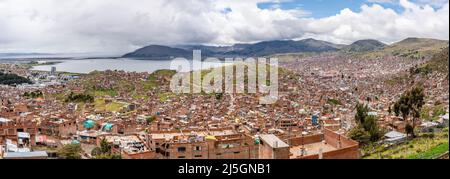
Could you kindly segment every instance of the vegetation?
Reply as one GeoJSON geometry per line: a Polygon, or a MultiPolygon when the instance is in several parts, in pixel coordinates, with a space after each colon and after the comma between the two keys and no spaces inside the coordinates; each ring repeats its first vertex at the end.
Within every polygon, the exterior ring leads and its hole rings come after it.
{"type": "Polygon", "coordinates": [[[72,92],[71,92],[68,97],[67,97],[65,101],[67,102],[84,103],[93,103],[94,101],[94,97],[88,94],[75,94],[72,92]]]}
{"type": "Polygon", "coordinates": [[[397,56],[417,59],[426,56],[432,55],[439,52],[443,48],[448,47],[448,41],[439,40],[422,38],[409,38],[402,41],[372,52],[364,54],[364,57],[369,58],[373,58],[386,56],[391,55],[397,56]]]}
{"type": "Polygon", "coordinates": [[[146,117],[145,121],[146,120],[147,125],[152,123],[152,122],[156,120],[156,116],[149,116],[151,117],[146,117]]]}
{"type": "Polygon", "coordinates": [[[0,84],[7,85],[25,84],[32,84],[32,81],[26,78],[19,76],[15,74],[7,74],[0,72],[0,84]]]}
{"type": "Polygon", "coordinates": [[[63,146],[58,152],[58,156],[63,159],[81,159],[81,157],[82,149],[80,144],[70,144],[63,146]]]}
{"type": "Polygon", "coordinates": [[[445,48],[440,52],[435,54],[432,59],[428,62],[420,66],[416,66],[410,69],[410,74],[413,75],[421,74],[422,75],[426,75],[435,72],[444,73],[448,74],[449,68],[449,47],[445,48]]]}
{"type": "Polygon", "coordinates": [[[43,97],[43,95],[42,91],[38,90],[37,91],[29,92],[25,92],[23,95],[24,97],[33,99],[43,97]]]}
{"type": "Polygon", "coordinates": [[[410,131],[413,137],[415,137],[414,131],[415,127],[416,119],[420,118],[420,112],[422,108],[425,103],[424,100],[425,96],[423,87],[421,86],[417,86],[415,87],[409,91],[405,92],[400,98],[394,105],[393,109],[396,116],[398,116],[402,115],[403,119],[407,120],[409,116],[412,116],[412,124],[410,124],[412,128],[410,131]]]}
{"type": "Polygon", "coordinates": [[[367,105],[357,104],[356,109],[355,120],[357,124],[357,126],[351,130],[349,134],[350,138],[359,142],[364,145],[364,144],[368,144],[370,142],[374,142],[379,140],[382,136],[382,132],[381,132],[377,123],[377,118],[374,116],[369,116],[368,114],[369,110],[367,105]]]}
{"type": "Polygon", "coordinates": [[[97,147],[92,150],[91,154],[94,158],[95,159],[121,159],[121,156],[117,154],[113,154],[112,151],[112,146],[105,140],[107,139],[102,139],[100,143],[100,147],[97,147]]]}
{"type": "Polygon", "coordinates": [[[420,153],[414,154],[408,157],[408,159],[434,159],[449,151],[449,143],[447,142],[442,144],[441,144],[427,151],[422,152],[420,153]]]}
{"type": "Polygon", "coordinates": [[[329,99],[328,102],[329,104],[338,105],[342,105],[342,104],[339,100],[335,99],[329,99]]]}
{"type": "Polygon", "coordinates": [[[435,158],[447,152],[448,152],[448,130],[443,130],[442,132],[431,135],[427,133],[422,134],[418,135],[418,137],[406,142],[394,145],[390,145],[373,143],[369,145],[364,146],[362,149],[363,158],[368,159],[377,159],[381,158],[398,159],[426,159],[435,158]]]}
{"type": "Polygon", "coordinates": [[[116,102],[110,102],[108,103],[104,100],[106,99],[95,99],[94,105],[96,110],[103,111],[115,112],[119,112],[125,105],[124,103],[116,102]]]}

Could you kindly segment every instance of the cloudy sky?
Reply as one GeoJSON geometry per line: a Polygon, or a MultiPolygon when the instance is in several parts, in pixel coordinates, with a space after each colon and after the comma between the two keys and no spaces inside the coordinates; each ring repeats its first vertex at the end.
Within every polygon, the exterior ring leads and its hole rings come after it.
{"type": "Polygon", "coordinates": [[[293,39],[314,38],[339,43],[350,43],[356,40],[374,38],[389,44],[410,37],[425,37],[449,40],[449,0],[443,0],[150,0],[0,0],[0,53],[30,52],[47,53],[99,53],[115,55],[122,54],[150,44],[199,44],[222,45],[280,39],[293,39]]]}

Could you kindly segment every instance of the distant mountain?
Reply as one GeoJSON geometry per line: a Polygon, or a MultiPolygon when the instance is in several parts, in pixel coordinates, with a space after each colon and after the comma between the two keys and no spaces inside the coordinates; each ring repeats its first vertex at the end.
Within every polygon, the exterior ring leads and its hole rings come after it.
{"type": "Polygon", "coordinates": [[[304,39],[306,40],[295,41],[291,40],[281,41],[283,40],[273,41],[267,41],[249,45],[241,50],[237,50],[225,53],[228,55],[232,55],[248,57],[254,57],[265,56],[284,53],[289,53],[312,52],[318,52],[335,51],[339,50],[338,45],[323,41],[316,40],[312,39],[304,39]]]}
{"type": "Polygon", "coordinates": [[[377,50],[382,48],[386,46],[387,45],[379,41],[371,39],[367,39],[365,40],[360,40],[353,43],[341,49],[344,51],[349,52],[365,52],[377,50]]]}
{"type": "Polygon", "coordinates": [[[140,58],[161,59],[168,59],[180,57],[187,58],[192,58],[192,52],[190,51],[178,48],[174,48],[165,46],[155,45],[151,45],[139,49],[131,53],[130,53],[123,55],[123,57],[128,58],[140,58]]]}
{"type": "Polygon", "coordinates": [[[389,45],[383,43],[372,39],[360,40],[348,45],[335,44],[330,42],[312,39],[306,39],[297,41],[291,40],[281,40],[267,41],[251,44],[237,44],[230,46],[217,46],[195,45],[182,45],[170,47],[168,46],[152,45],[139,49],[134,52],[126,54],[122,57],[135,58],[158,59],[169,59],[179,57],[183,57],[188,59],[192,59],[192,50],[202,50],[202,57],[216,57],[220,58],[231,57],[257,57],[268,56],[278,54],[293,53],[316,52],[314,53],[339,51],[348,52],[363,52],[361,54],[367,57],[375,57],[389,55],[409,57],[417,58],[433,54],[438,52],[444,47],[448,46],[448,41],[422,38],[409,38],[402,41],[389,45]]]}
{"type": "Polygon", "coordinates": [[[425,56],[431,56],[437,53],[441,52],[441,50],[449,45],[449,42],[446,40],[441,40],[425,38],[408,38],[403,40],[375,51],[366,54],[366,56],[372,57],[376,57],[390,55],[405,57],[416,58],[421,58],[425,56]]]}
{"type": "Polygon", "coordinates": [[[335,44],[329,42],[311,39],[305,39],[300,41],[286,40],[266,41],[253,44],[238,44],[231,46],[221,46],[221,47],[197,45],[188,45],[171,47],[151,45],[137,50],[135,52],[124,55],[123,57],[144,58],[156,58],[185,57],[187,58],[192,57],[192,50],[202,50],[202,54],[205,56],[220,57],[258,57],[271,55],[275,54],[286,53],[317,52],[338,51],[343,45],[335,44]]]}

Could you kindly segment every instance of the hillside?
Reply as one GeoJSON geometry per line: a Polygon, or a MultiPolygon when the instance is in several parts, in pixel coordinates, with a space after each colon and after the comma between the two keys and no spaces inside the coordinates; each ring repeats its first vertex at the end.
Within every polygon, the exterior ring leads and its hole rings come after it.
{"type": "Polygon", "coordinates": [[[411,73],[416,74],[427,74],[435,72],[448,74],[449,72],[449,47],[445,48],[441,51],[441,52],[434,55],[431,60],[417,68],[412,69],[411,73]]]}
{"type": "Polygon", "coordinates": [[[231,46],[225,46],[217,47],[213,46],[191,45],[171,47],[152,45],[136,50],[135,52],[124,55],[123,57],[140,58],[162,58],[179,57],[192,58],[192,50],[202,50],[203,55],[215,57],[258,57],[284,53],[318,52],[338,51],[344,45],[334,44],[329,42],[312,39],[299,40],[301,41],[286,40],[266,41],[253,44],[238,44],[231,46]]]}
{"type": "Polygon", "coordinates": [[[192,52],[183,49],[157,45],[151,45],[134,51],[134,52],[123,55],[124,58],[140,58],[161,59],[169,59],[178,57],[191,58],[192,58],[192,52]]]}
{"type": "Polygon", "coordinates": [[[386,46],[387,45],[379,41],[371,39],[366,39],[368,40],[360,40],[353,43],[349,45],[342,48],[342,51],[349,52],[365,52],[377,50],[382,48],[386,46]]]}
{"type": "Polygon", "coordinates": [[[30,84],[32,83],[29,79],[13,74],[7,74],[0,72],[0,84],[5,85],[25,84],[24,83],[30,84]]]}
{"type": "Polygon", "coordinates": [[[421,58],[425,56],[430,56],[434,54],[438,53],[444,48],[448,46],[448,41],[424,38],[409,38],[385,47],[381,49],[365,54],[366,57],[373,57],[371,58],[390,55],[405,57],[414,58],[421,58]]]}

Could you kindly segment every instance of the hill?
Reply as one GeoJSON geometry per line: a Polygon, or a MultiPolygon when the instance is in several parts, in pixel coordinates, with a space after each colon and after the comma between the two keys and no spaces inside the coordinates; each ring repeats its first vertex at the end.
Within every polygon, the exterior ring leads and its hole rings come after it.
{"type": "Polygon", "coordinates": [[[30,84],[32,83],[29,79],[13,74],[7,74],[0,72],[0,84],[5,85],[25,84],[24,83],[30,84]]]}
{"type": "Polygon", "coordinates": [[[370,57],[377,57],[391,55],[404,57],[415,58],[421,58],[427,56],[432,56],[432,55],[440,52],[444,48],[448,46],[448,41],[424,38],[409,38],[385,47],[381,49],[365,54],[365,56],[370,57]]]}
{"type": "Polygon", "coordinates": [[[253,44],[238,44],[231,46],[225,46],[217,47],[213,46],[191,45],[173,47],[152,45],[136,50],[135,52],[124,55],[123,57],[142,58],[162,58],[179,57],[192,58],[192,50],[202,50],[202,54],[207,56],[220,58],[225,57],[258,57],[284,53],[318,52],[338,51],[343,45],[335,44],[329,42],[312,39],[305,39],[300,41],[286,40],[266,41],[253,44]]]}
{"type": "Polygon", "coordinates": [[[447,74],[448,76],[449,70],[449,47],[442,49],[442,51],[434,55],[431,60],[424,64],[416,68],[412,69],[411,73],[416,74],[427,74],[435,72],[447,74]]]}
{"type": "Polygon", "coordinates": [[[346,52],[365,52],[377,50],[382,48],[386,46],[387,45],[379,41],[371,39],[367,39],[365,40],[360,40],[353,43],[341,49],[346,52]]]}
{"type": "Polygon", "coordinates": [[[174,48],[166,46],[155,45],[151,45],[139,49],[131,53],[129,53],[122,56],[125,58],[140,58],[161,59],[168,59],[180,57],[187,58],[192,58],[192,52],[182,49],[178,48],[174,48]]]}

